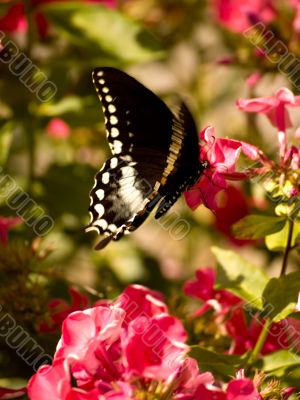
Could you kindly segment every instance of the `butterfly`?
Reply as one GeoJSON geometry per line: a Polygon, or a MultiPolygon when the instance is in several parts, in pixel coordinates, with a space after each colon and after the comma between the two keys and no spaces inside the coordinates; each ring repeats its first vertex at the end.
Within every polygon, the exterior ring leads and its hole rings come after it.
{"type": "Polygon", "coordinates": [[[94,70],[92,74],[92,79],[100,100],[104,114],[107,139],[113,156],[107,160],[95,177],[94,185],[90,193],[90,205],[89,210],[91,221],[85,231],[96,230],[98,234],[105,236],[96,246],[97,251],[103,248],[112,240],[119,240],[124,234],[128,234],[138,228],[145,220],[154,208],[158,205],[154,218],[159,218],[168,211],[180,196],[184,192],[197,182],[206,166],[199,162],[199,148],[197,131],[195,123],[186,105],[182,101],[176,113],[172,113],[165,103],[151,91],[135,79],[122,71],[111,67],[101,67],[94,70]]]}

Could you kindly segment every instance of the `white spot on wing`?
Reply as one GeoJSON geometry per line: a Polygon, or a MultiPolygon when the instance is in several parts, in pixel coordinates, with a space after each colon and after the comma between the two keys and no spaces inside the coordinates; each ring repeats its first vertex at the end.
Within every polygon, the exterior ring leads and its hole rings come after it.
{"type": "Polygon", "coordinates": [[[108,111],[111,113],[115,113],[116,112],[116,108],[113,104],[109,104],[108,107],[108,111]]]}
{"type": "Polygon", "coordinates": [[[116,116],[112,115],[110,117],[110,122],[112,125],[116,125],[118,122],[118,118],[116,116]]]}
{"type": "Polygon", "coordinates": [[[117,228],[118,227],[114,224],[109,224],[107,228],[109,230],[113,233],[116,232],[117,228]]]}
{"type": "Polygon", "coordinates": [[[118,140],[114,140],[113,143],[113,149],[115,154],[117,154],[121,153],[122,149],[122,142],[118,140]]]}
{"type": "Polygon", "coordinates": [[[119,132],[118,128],[114,127],[112,127],[110,133],[113,138],[114,138],[119,136],[119,132]]]}
{"type": "Polygon", "coordinates": [[[100,79],[99,82],[100,84],[104,84],[105,82],[105,80],[104,79],[100,79]]]}
{"type": "Polygon", "coordinates": [[[97,74],[98,77],[104,76],[102,75],[104,74],[103,71],[98,71],[97,74]]]}
{"type": "Polygon", "coordinates": [[[106,97],[105,95],[105,99],[108,103],[112,102],[113,99],[112,96],[108,95],[106,97]]]}
{"type": "Polygon", "coordinates": [[[103,184],[107,184],[109,182],[109,178],[110,176],[109,172],[105,172],[104,174],[103,172],[102,178],[102,182],[103,184]]]}
{"type": "Polygon", "coordinates": [[[99,200],[100,201],[104,199],[104,197],[105,193],[103,189],[98,189],[95,193],[97,197],[99,200]]]}
{"type": "Polygon", "coordinates": [[[107,87],[103,87],[102,91],[104,92],[102,93],[108,93],[109,92],[109,88],[107,87]]]}
{"type": "Polygon", "coordinates": [[[106,230],[108,226],[108,224],[106,220],[105,219],[102,219],[95,221],[93,225],[98,226],[104,230],[106,230]]]}
{"type": "Polygon", "coordinates": [[[113,157],[110,161],[110,168],[114,169],[115,168],[117,167],[118,163],[118,159],[115,157],[113,157]]]}
{"type": "Polygon", "coordinates": [[[105,210],[104,206],[101,204],[96,204],[94,207],[97,213],[98,213],[98,217],[102,217],[103,213],[104,215],[105,210]]]}

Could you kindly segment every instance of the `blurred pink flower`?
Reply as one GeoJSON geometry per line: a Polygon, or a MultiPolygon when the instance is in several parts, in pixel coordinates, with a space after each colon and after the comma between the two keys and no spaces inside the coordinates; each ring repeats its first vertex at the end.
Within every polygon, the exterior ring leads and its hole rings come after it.
{"type": "Polygon", "coordinates": [[[257,71],[248,76],[247,80],[246,78],[246,83],[249,88],[254,88],[260,81],[262,77],[261,73],[257,71]]]}
{"type": "Polygon", "coordinates": [[[215,224],[218,230],[224,234],[233,243],[237,245],[242,245],[247,244],[252,241],[246,240],[240,240],[235,238],[232,233],[232,227],[234,223],[238,221],[242,218],[250,213],[250,209],[248,205],[248,200],[242,190],[234,186],[230,185],[224,193],[222,200],[222,204],[219,204],[215,211],[215,224]]]}
{"type": "Polygon", "coordinates": [[[198,183],[191,188],[184,194],[187,203],[190,208],[194,209],[203,204],[214,212],[217,208],[216,195],[222,190],[227,189],[228,185],[226,180],[242,180],[248,177],[247,171],[244,173],[236,171],[236,163],[242,151],[250,160],[257,160],[260,156],[260,150],[256,147],[247,143],[240,141],[223,138],[216,138],[213,126],[209,126],[199,133],[201,143],[200,148],[200,162],[208,162],[208,165],[198,183]]]}
{"type": "MultiPolygon", "coordinates": [[[[0,19],[0,30],[6,32],[12,33],[14,32],[21,33],[26,33],[28,29],[28,23],[25,12],[24,1],[16,1],[8,10],[0,19]]],[[[31,6],[33,10],[33,16],[36,27],[40,38],[44,40],[47,36],[49,27],[46,19],[44,15],[39,8],[41,5],[57,1],[70,1],[68,0],[31,0],[31,6]]],[[[116,8],[116,0],[84,0],[82,1],[90,2],[99,3],[112,8],[116,8]]],[[[6,3],[8,3],[11,1],[7,0],[6,3]]]]}
{"type": "Polygon", "coordinates": [[[71,297],[71,305],[64,300],[59,298],[53,299],[49,302],[48,307],[50,314],[49,320],[42,322],[39,326],[39,331],[44,333],[47,332],[54,332],[61,329],[62,322],[71,312],[87,308],[89,304],[89,300],[87,296],[82,295],[74,288],[70,288],[69,293],[71,297]]]}
{"type": "Polygon", "coordinates": [[[212,5],[212,10],[215,17],[220,24],[232,31],[241,33],[252,25],[254,18],[266,23],[273,21],[276,17],[276,12],[274,8],[274,0],[213,0],[212,5]]]}
{"type": "Polygon", "coordinates": [[[71,131],[70,127],[66,122],[59,118],[53,118],[46,127],[48,135],[57,138],[61,138],[61,139],[69,137],[71,131]]]}
{"type": "Polygon", "coordinates": [[[291,7],[292,6],[295,10],[295,15],[293,23],[293,27],[296,33],[300,32],[300,1],[298,0],[290,0],[291,7]]]}
{"type": "Polygon", "coordinates": [[[215,281],[215,270],[211,267],[207,267],[196,270],[196,280],[188,280],[184,285],[184,292],[186,295],[194,297],[202,300],[206,303],[196,312],[196,315],[200,315],[207,311],[208,309],[213,308],[217,311],[217,313],[225,315],[234,306],[243,302],[241,299],[228,291],[224,290],[214,289],[215,281]]]}
{"type": "Polygon", "coordinates": [[[0,400],[16,399],[21,398],[27,393],[27,388],[13,389],[11,389],[0,387],[0,400]]]}
{"type": "Polygon", "coordinates": [[[8,217],[0,216],[0,244],[6,245],[8,242],[8,231],[15,227],[15,226],[20,224],[23,223],[22,219],[19,217],[8,217]]]}

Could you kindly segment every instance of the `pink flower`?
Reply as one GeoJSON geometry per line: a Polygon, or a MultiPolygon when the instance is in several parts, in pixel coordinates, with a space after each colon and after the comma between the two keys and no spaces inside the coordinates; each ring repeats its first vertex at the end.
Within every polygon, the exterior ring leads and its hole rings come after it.
{"type": "Polygon", "coordinates": [[[274,1],[270,0],[213,0],[212,5],[213,14],[219,23],[231,31],[241,33],[252,25],[254,18],[266,23],[271,22],[277,16],[273,6],[274,1]]]}
{"type": "Polygon", "coordinates": [[[8,242],[8,231],[15,227],[15,226],[20,224],[23,222],[21,218],[17,217],[0,217],[0,244],[6,245],[8,242]]]}
{"type": "Polygon", "coordinates": [[[125,310],[126,314],[125,319],[125,323],[128,323],[138,317],[142,315],[148,318],[165,313],[167,313],[167,307],[163,301],[163,296],[158,292],[151,290],[140,285],[129,285],[124,291],[118,298],[114,304],[119,307],[125,310]]]}
{"type": "Polygon", "coordinates": [[[282,88],[277,90],[274,96],[254,98],[250,99],[239,99],[237,102],[237,107],[243,111],[248,112],[261,113],[266,115],[272,124],[273,126],[277,127],[279,131],[285,132],[287,128],[292,126],[290,119],[289,114],[286,108],[287,106],[296,107],[300,106],[300,96],[295,96],[288,88],[282,88]]]}
{"type": "Polygon", "coordinates": [[[59,118],[53,118],[49,123],[47,127],[47,131],[48,135],[57,138],[63,139],[69,137],[70,135],[71,130],[68,124],[61,119],[59,118]]]}
{"type": "Polygon", "coordinates": [[[251,380],[246,378],[241,378],[243,379],[235,379],[229,382],[227,388],[227,393],[226,400],[258,400],[262,399],[262,398],[254,384],[251,380]]]}
{"type": "Polygon", "coordinates": [[[288,88],[282,88],[277,90],[274,96],[270,97],[264,97],[249,99],[239,99],[237,102],[237,107],[246,112],[260,113],[265,114],[273,126],[277,127],[278,131],[279,152],[281,161],[286,158],[287,144],[286,129],[292,126],[289,114],[286,108],[287,106],[296,107],[300,106],[300,96],[295,96],[288,88]]]}
{"type": "MultiPolygon", "coordinates": [[[[241,308],[233,310],[230,318],[226,321],[226,329],[228,334],[234,339],[230,351],[231,354],[243,354],[249,350],[253,349],[258,339],[265,321],[264,319],[260,319],[259,316],[253,316],[249,324],[247,325],[245,311],[241,308]]],[[[285,328],[285,322],[278,323],[273,323],[270,328],[269,332],[261,352],[262,355],[268,354],[283,348],[288,348],[288,335],[285,328]]]]}
{"type": "Polygon", "coordinates": [[[44,365],[39,368],[37,372],[30,380],[28,386],[28,394],[30,399],[35,400],[41,400],[41,392],[42,394],[43,400],[66,400],[68,392],[71,390],[71,378],[68,369],[67,363],[61,360],[62,361],[54,362],[52,366],[48,365],[44,365]]]}
{"type": "Polygon", "coordinates": [[[210,373],[200,374],[196,361],[186,356],[189,348],[184,342],[187,336],[182,324],[178,319],[168,314],[166,305],[160,300],[161,295],[142,286],[134,285],[128,287],[115,302],[107,302],[102,305],[82,311],[77,311],[69,314],[63,322],[61,339],[58,343],[52,366],[42,366],[31,379],[28,388],[29,399],[39,400],[41,391],[46,392],[42,397],[50,400],[96,400],[101,399],[120,400],[135,399],[136,394],[148,393],[155,385],[159,381],[163,388],[174,394],[174,399],[193,400],[195,391],[199,385],[211,383],[213,379],[210,373]]]}
{"type": "Polygon", "coordinates": [[[244,142],[222,138],[216,138],[213,126],[209,126],[200,132],[200,140],[203,142],[200,147],[200,162],[208,162],[208,165],[198,183],[191,188],[185,194],[185,198],[187,203],[190,208],[194,209],[202,204],[214,211],[217,207],[216,196],[221,190],[227,189],[227,184],[226,179],[233,180],[241,180],[248,177],[248,173],[237,172],[235,165],[242,151],[250,160],[257,160],[260,156],[260,150],[256,147],[244,142]]]}
{"type": "Polygon", "coordinates": [[[59,299],[53,299],[49,302],[48,307],[50,314],[49,320],[42,322],[39,327],[39,332],[54,332],[59,329],[60,329],[63,321],[67,316],[69,314],[74,311],[82,310],[88,307],[89,301],[88,297],[82,295],[74,288],[70,288],[69,293],[71,297],[71,306],[65,300],[59,299]]]}
{"type": "Polygon", "coordinates": [[[166,380],[174,370],[178,370],[184,361],[184,357],[189,349],[183,342],[187,336],[181,322],[175,318],[164,314],[148,319],[142,316],[133,321],[129,324],[128,331],[123,343],[126,357],[132,376],[141,376],[156,380],[166,380]],[[137,357],[136,349],[139,348],[139,356],[137,357]]]}
{"type": "Polygon", "coordinates": [[[187,281],[184,286],[184,292],[186,295],[198,298],[204,301],[206,303],[197,311],[197,315],[200,315],[205,312],[212,307],[218,312],[222,314],[226,314],[232,306],[236,305],[242,302],[241,299],[227,291],[223,290],[214,289],[215,279],[215,270],[209,266],[205,268],[201,268],[196,271],[196,281],[192,280],[187,281]]]}
{"type": "Polygon", "coordinates": [[[238,221],[242,218],[250,213],[248,204],[248,200],[244,194],[241,190],[234,186],[230,185],[225,192],[223,197],[224,197],[222,204],[217,207],[215,211],[215,224],[218,230],[225,234],[228,239],[232,242],[237,245],[241,245],[249,243],[249,241],[236,239],[232,234],[231,230],[234,223],[238,221]]]}

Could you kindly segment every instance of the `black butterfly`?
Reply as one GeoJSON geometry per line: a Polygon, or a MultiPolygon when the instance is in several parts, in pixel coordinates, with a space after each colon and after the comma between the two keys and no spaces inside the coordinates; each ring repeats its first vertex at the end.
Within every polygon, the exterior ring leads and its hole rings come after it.
{"type": "Polygon", "coordinates": [[[95,176],[95,183],[90,193],[90,209],[91,221],[86,231],[95,230],[100,234],[106,236],[97,244],[96,249],[102,249],[112,240],[117,240],[139,227],[158,203],[160,202],[154,218],[159,218],[173,205],[181,194],[199,180],[201,174],[206,165],[199,163],[199,149],[197,131],[193,118],[183,102],[180,106],[177,115],[173,114],[162,100],[136,80],[120,70],[109,67],[103,67],[94,69],[92,75],[94,84],[102,104],[105,120],[107,139],[113,156],[105,162],[101,169],[95,176]]]}

